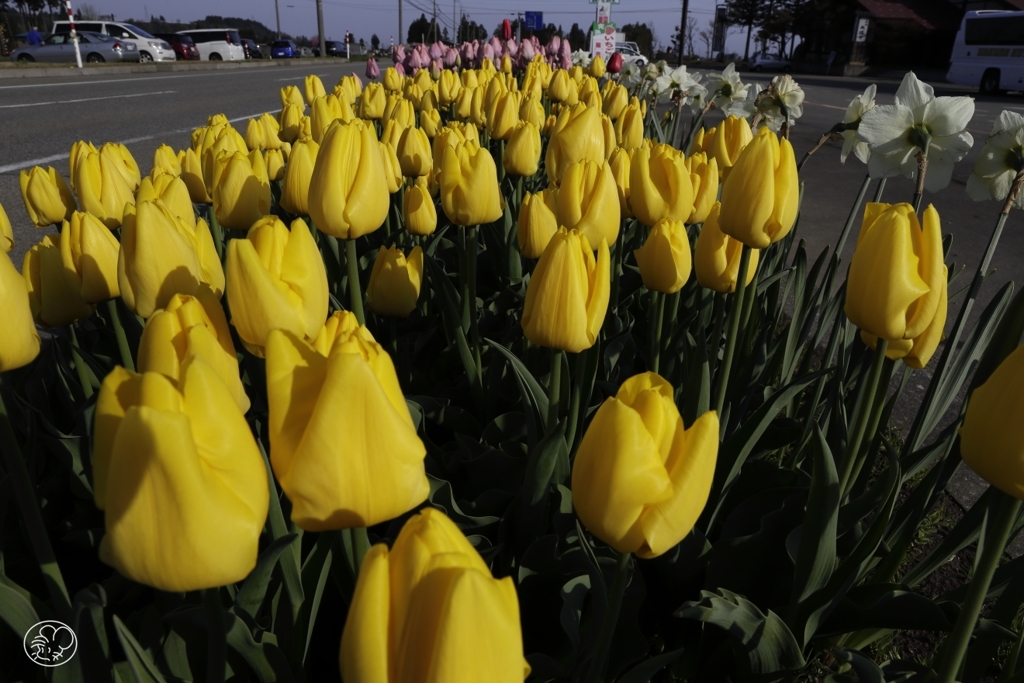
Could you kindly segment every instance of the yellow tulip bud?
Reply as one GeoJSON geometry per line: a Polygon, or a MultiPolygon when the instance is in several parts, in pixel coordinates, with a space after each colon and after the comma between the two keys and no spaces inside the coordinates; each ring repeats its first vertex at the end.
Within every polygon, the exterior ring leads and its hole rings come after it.
{"type": "MultiPolygon", "coordinates": [[[[582,105],[561,109],[550,133],[550,138],[546,153],[545,163],[548,176],[556,184],[560,183],[563,171],[572,163],[585,159],[599,163],[606,161],[605,135],[599,109],[582,105]]],[[[614,141],[614,130],[612,136],[614,141]]]]}
{"type": "Polygon", "coordinates": [[[425,132],[419,128],[412,127],[404,130],[396,150],[403,176],[415,177],[422,176],[430,172],[433,164],[431,145],[430,141],[425,132]]]}
{"type": "Polygon", "coordinates": [[[780,140],[770,129],[762,128],[752,142],[745,148],[723,184],[721,199],[722,207],[719,226],[729,235],[754,248],[763,249],[785,237],[795,222],[799,201],[799,181],[793,149],[788,140],[780,140]]]}
{"type": "Polygon", "coordinates": [[[310,118],[312,139],[320,143],[331,123],[337,120],[347,123],[355,117],[347,101],[332,95],[327,95],[316,98],[311,106],[311,114],[310,118]]]}
{"type": "Polygon", "coordinates": [[[324,85],[319,77],[311,74],[304,77],[304,86],[305,102],[312,107],[314,101],[317,97],[326,96],[326,91],[324,85]]]}
{"type": "Polygon", "coordinates": [[[28,171],[22,170],[19,175],[20,188],[25,207],[32,222],[38,227],[45,227],[56,224],[68,219],[77,208],[74,197],[64,180],[53,167],[44,168],[37,166],[28,171]]]}
{"type": "Polygon", "coordinates": [[[479,78],[478,71],[471,69],[464,69],[460,75],[462,84],[464,88],[473,88],[479,86],[479,78]]]}
{"type": "MultiPolygon", "coordinates": [[[[720,203],[715,202],[704,222],[694,249],[694,259],[697,282],[704,287],[720,293],[733,293],[736,289],[743,244],[723,233],[719,226],[720,203]]],[[[760,251],[753,249],[750,255],[745,285],[752,283],[756,270],[760,251]]]]}
{"type": "Polygon", "coordinates": [[[470,140],[453,147],[445,147],[440,176],[442,207],[449,219],[456,225],[469,226],[489,223],[501,217],[503,212],[496,167],[490,152],[470,140]]]}
{"type": "Polygon", "coordinates": [[[191,200],[195,203],[208,204],[212,201],[207,191],[203,175],[203,168],[198,154],[191,148],[179,152],[178,158],[182,168],[181,178],[188,190],[191,200]]]}
{"type": "Polygon", "coordinates": [[[340,78],[335,88],[336,92],[339,90],[345,92],[345,97],[350,104],[354,103],[357,98],[363,93],[363,85],[358,75],[354,74],[349,74],[340,78]]]}
{"type": "Polygon", "coordinates": [[[181,167],[176,154],[172,148],[166,144],[162,144],[154,151],[153,166],[150,176],[155,176],[164,173],[175,176],[180,176],[182,171],[181,167]]]}
{"type": "Polygon", "coordinates": [[[585,235],[559,227],[542,255],[528,284],[521,324],[527,339],[536,345],[578,353],[593,346],[604,320],[610,294],[610,258],[607,241],[601,240],[596,260],[592,248],[585,235]]]}
{"type": "Polygon", "coordinates": [[[375,544],[367,554],[359,574],[341,640],[340,660],[342,679],[355,683],[392,680],[419,680],[428,683],[468,683],[486,680],[490,683],[521,683],[531,672],[524,660],[518,601],[512,578],[494,579],[483,560],[454,523],[438,510],[428,507],[405,523],[390,553],[386,544],[375,544]]]}
{"type": "Polygon", "coordinates": [[[488,131],[492,139],[499,140],[509,140],[519,120],[519,110],[521,106],[521,95],[517,92],[504,92],[495,98],[493,107],[488,114],[488,131]]]}
{"type": "Polygon", "coordinates": [[[235,402],[243,414],[249,409],[250,403],[240,378],[238,362],[224,310],[216,296],[206,287],[201,287],[196,296],[177,294],[172,297],[166,308],[155,311],[144,327],[138,350],[139,373],[158,372],[177,383],[181,378],[183,370],[194,357],[202,358],[217,374],[229,390],[235,402]]]}
{"type": "Polygon", "coordinates": [[[618,191],[608,162],[595,162],[585,159],[571,164],[565,169],[557,195],[557,216],[559,226],[571,230],[575,229],[584,234],[591,245],[598,245],[602,239],[611,244],[617,240],[620,223],[620,205],[618,191]]]}
{"type": "Polygon", "coordinates": [[[14,243],[13,230],[9,219],[2,205],[0,205],[0,253],[8,253],[13,249],[14,243]]]}
{"type": "Polygon", "coordinates": [[[268,149],[265,153],[265,162],[267,173],[268,181],[278,181],[284,179],[286,164],[282,149],[268,149]]]}
{"type": "Polygon", "coordinates": [[[216,161],[215,179],[213,191],[213,205],[217,219],[224,228],[246,230],[270,210],[271,201],[269,181],[263,157],[257,149],[247,156],[238,151],[230,155],[222,155],[216,161]]]}
{"type": "Polygon", "coordinates": [[[136,188],[131,186],[110,156],[101,153],[83,152],[78,161],[75,174],[75,183],[83,209],[97,217],[110,229],[115,229],[121,225],[126,206],[134,204],[135,200],[133,194],[136,188]]]}
{"type": "Polygon", "coordinates": [[[290,143],[299,138],[302,131],[302,123],[304,106],[293,103],[288,103],[283,108],[280,115],[279,122],[280,129],[279,136],[281,140],[290,143]]]}
{"type": "Polygon", "coordinates": [[[431,110],[422,112],[420,116],[420,126],[428,138],[432,139],[436,136],[442,125],[440,113],[436,108],[431,110]]]}
{"type": "Polygon", "coordinates": [[[91,214],[75,212],[70,221],[64,221],[60,237],[60,253],[65,276],[71,289],[75,290],[85,302],[94,304],[121,296],[117,280],[117,267],[120,245],[110,230],[91,214]]]}
{"type": "Polygon", "coordinates": [[[558,229],[558,222],[555,215],[556,192],[552,187],[540,193],[526,193],[521,204],[517,225],[517,238],[520,252],[524,257],[534,259],[540,258],[558,229]]]}
{"type": "Polygon", "coordinates": [[[617,145],[627,150],[631,150],[640,146],[644,138],[644,120],[638,106],[630,105],[625,108],[615,123],[615,132],[617,145]]]}
{"type": "Polygon", "coordinates": [[[40,242],[30,248],[23,260],[22,274],[27,288],[32,315],[37,323],[51,327],[58,327],[68,325],[78,320],[91,316],[95,307],[83,299],[79,292],[65,276],[58,236],[46,235],[40,242]]]}
{"type": "Polygon", "coordinates": [[[578,97],[578,90],[576,85],[568,72],[559,68],[554,74],[547,89],[547,95],[553,102],[566,102],[572,97],[578,97]]]}
{"type": "Polygon", "coordinates": [[[630,204],[637,218],[644,224],[651,227],[663,218],[668,217],[680,220],[687,220],[693,210],[694,192],[683,154],[669,145],[659,144],[651,152],[641,146],[632,154],[630,168],[630,204]]]}
{"type": "Polygon", "coordinates": [[[89,141],[80,140],[73,143],[70,151],[69,160],[69,173],[68,177],[71,190],[77,194],[78,190],[75,184],[75,172],[79,160],[85,152],[89,152],[98,153],[99,150],[89,141]]]}
{"type": "Polygon", "coordinates": [[[421,106],[421,101],[423,97],[423,89],[412,80],[407,80],[402,92],[403,97],[412,105],[414,111],[418,111],[421,106]]]}
{"type": "Polygon", "coordinates": [[[394,67],[388,67],[384,72],[382,78],[383,87],[388,91],[392,92],[401,90],[403,83],[403,78],[394,67]]]}
{"type": "Polygon", "coordinates": [[[591,61],[589,69],[590,76],[598,79],[604,76],[606,72],[606,65],[601,55],[596,55],[591,61]]]}
{"type": "Polygon", "coordinates": [[[469,120],[477,127],[482,128],[486,127],[486,113],[484,105],[484,87],[477,87],[468,92],[471,96],[470,105],[470,110],[468,116],[469,120]]]}
{"type": "Polygon", "coordinates": [[[411,234],[422,236],[431,234],[436,230],[437,222],[437,212],[427,182],[426,176],[422,176],[417,179],[416,183],[406,188],[403,207],[405,227],[411,234]]]}
{"type": "Polygon", "coordinates": [[[99,153],[110,160],[114,167],[119,171],[133,193],[137,189],[141,181],[141,174],[138,166],[133,157],[125,145],[119,143],[107,142],[99,148],[99,153]]]}
{"type": "Polygon", "coordinates": [[[269,505],[269,493],[265,466],[249,426],[217,372],[201,357],[193,357],[182,368],[178,384],[155,372],[136,374],[117,366],[104,380],[97,400],[93,461],[96,505],[106,512],[106,532],[100,545],[100,558],[130,579],[162,590],[178,593],[240,582],[254,569],[269,505]]]}
{"type": "Polygon", "coordinates": [[[749,125],[745,118],[730,115],[717,127],[708,132],[708,139],[703,142],[702,150],[715,158],[723,175],[723,178],[727,178],[744,149],[753,140],[753,135],[749,125]]]}
{"type": "Polygon", "coordinates": [[[279,203],[281,207],[293,214],[302,215],[309,215],[308,202],[310,181],[320,147],[316,141],[312,140],[299,141],[294,144],[284,174],[284,179],[279,203]]]}
{"type": "Polygon", "coordinates": [[[399,94],[395,94],[388,97],[381,123],[385,124],[390,121],[394,121],[403,128],[411,127],[415,125],[416,118],[413,104],[399,94]]]}
{"type": "Polygon", "coordinates": [[[603,403],[587,428],[573,464],[572,475],[573,503],[580,521],[596,536],[622,553],[634,553],[643,558],[657,557],[681,542],[692,529],[707,502],[713,479],[719,444],[719,419],[714,411],[706,412],[687,430],[675,404],[673,387],[659,375],[649,372],[626,379],[616,395],[603,403]]]}
{"type": "Polygon", "coordinates": [[[249,149],[266,149],[265,134],[265,129],[262,123],[259,119],[251,118],[247,121],[245,139],[246,144],[249,149]]]}
{"type": "Polygon", "coordinates": [[[457,119],[462,121],[467,120],[471,117],[472,111],[472,107],[474,96],[478,89],[477,87],[465,87],[459,93],[454,104],[454,114],[457,119]]]}
{"type": "Polygon", "coordinates": [[[311,180],[308,200],[310,217],[319,229],[338,238],[353,239],[377,230],[383,224],[389,209],[388,182],[385,174],[384,161],[377,141],[368,126],[353,123],[334,126],[326,135],[318,155],[311,180]]]}
{"type": "Polygon", "coordinates": [[[543,129],[545,124],[545,115],[543,105],[539,96],[526,96],[523,100],[519,110],[519,117],[521,121],[528,122],[532,124],[539,130],[543,129]]]}
{"type": "Polygon", "coordinates": [[[702,153],[687,158],[687,165],[690,170],[690,178],[694,193],[693,209],[685,223],[692,224],[704,222],[717,199],[719,184],[719,178],[717,161],[713,158],[706,162],[706,155],[702,153]]]}
{"type": "Polygon", "coordinates": [[[31,300],[28,289],[28,282],[24,279],[5,252],[0,251],[0,301],[4,301],[4,334],[0,336],[0,372],[4,372],[24,366],[33,361],[39,353],[41,341],[35,325],[31,300]]]}
{"type": "Polygon", "coordinates": [[[326,358],[288,329],[275,329],[268,335],[266,368],[272,467],[292,505],[291,520],[302,529],[316,531],[375,525],[405,513],[424,501],[430,490],[423,463],[426,450],[415,429],[390,357],[363,326],[340,330],[326,358]]]}
{"type": "Polygon", "coordinates": [[[539,130],[534,124],[526,121],[520,121],[516,126],[510,137],[503,156],[503,168],[509,174],[528,177],[538,172],[542,145],[539,130]]]}
{"type": "Polygon", "coordinates": [[[631,158],[630,153],[621,148],[615,148],[608,162],[619,196],[620,215],[622,219],[634,217],[630,203],[630,180],[631,158]]]}
{"type": "Polygon", "coordinates": [[[609,80],[609,85],[603,95],[602,102],[603,113],[614,121],[616,121],[629,102],[629,94],[627,89],[623,86],[609,80]]]}
{"type": "Polygon", "coordinates": [[[381,141],[378,145],[381,155],[389,194],[393,194],[399,191],[404,183],[404,178],[399,160],[394,148],[390,143],[381,141]]]}
{"type": "Polygon", "coordinates": [[[438,83],[438,101],[441,106],[447,108],[456,100],[463,87],[461,82],[457,73],[446,69],[441,71],[438,83]]]}
{"type": "Polygon", "coordinates": [[[429,70],[425,68],[417,70],[412,79],[424,92],[434,87],[434,82],[429,70]]]}
{"type": "Polygon", "coordinates": [[[254,224],[245,238],[229,241],[226,261],[228,300],[234,326],[247,349],[262,358],[270,330],[278,328],[285,329],[299,336],[311,339],[315,337],[327,315],[329,295],[325,268],[309,229],[301,219],[293,220],[290,232],[277,217],[268,216],[254,224]]]}
{"type": "Polygon", "coordinates": [[[369,309],[376,314],[398,317],[407,317],[415,308],[419,296],[423,274],[423,252],[419,246],[414,247],[407,260],[402,250],[396,247],[386,248],[381,245],[374,263],[367,289],[367,300],[369,309]]]}
{"type": "MultiPolygon", "coordinates": [[[[705,148],[705,129],[702,127],[697,129],[693,135],[688,154],[692,156],[702,153],[706,154],[709,152],[705,148]]],[[[712,133],[708,133],[708,140],[710,140],[710,135],[713,135],[714,128],[711,128],[712,133]]]]}
{"type": "Polygon", "coordinates": [[[938,212],[931,205],[923,212],[921,225],[911,205],[869,203],[865,208],[864,219],[848,275],[845,310],[848,318],[867,335],[891,341],[891,358],[903,358],[910,367],[924,367],[940,341],[946,317],[947,270],[943,263],[942,239],[938,212]]]}
{"type": "Polygon", "coordinates": [[[174,294],[194,295],[203,282],[219,297],[224,287],[224,273],[217,255],[209,229],[204,219],[198,220],[194,231],[159,201],[143,201],[127,210],[122,228],[121,248],[118,254],[118,285],[122,298],[129,309],[146,319],[156,310],[166,306],[174,294]]]}
{"type": "Polygon", "coordinates": [[[371,83],[366,86],[363,92],[360,100],[359,113],[360,118],[371,120],[375,120],[380,119],[383,115],[387,99],[384,86],[379,83],[371,83]]]}
{"type": "Polygon", "coordinates": [[[657,222],[648,235],[647,240],[641,248],[634,251],[644,285],[649,290],[669,294],[679,291],[687,281],[690,275],[692,264],[689,240],[685,226],[682,221],[666,217],[657,222]]]}
{"type": "Polygon", "coordinates": [[[355,314],[350,311],[339,310],[334,312],[325,323],[311,344],[322,357],[328,357],[335,342],[340,337],[346,338],[360,327],[355,314]]]}
{"type": "Polygon", "coordinates": [[[166,174],[161,174],[144,178],[136,195],[136,202],[160,200],[172,213],[180,218],[194,231],[196,224],[196,217],[187,187],[181,178],[166,174]]]}
{"type": "Polygon", "coordinates": [[[383,126],[379,141],[388,145],[397,151],[398,146],[401,141],[402,136],[407,128],[403,126],[396,120],[389,120],[383,126]]]}
{"type": "Polygon", "coordinates": [[[286,107],[289,104],[294,104],[304,108],[305,104],[302,93],[296,85],[289,85],[284,87],[280,88],[280,96],[282,108],[286,107]]]}

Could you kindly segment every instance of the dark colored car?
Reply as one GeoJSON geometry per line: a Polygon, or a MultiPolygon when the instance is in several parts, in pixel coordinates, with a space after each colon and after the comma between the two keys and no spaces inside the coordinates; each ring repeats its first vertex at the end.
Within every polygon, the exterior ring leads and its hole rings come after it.
{"type": "Polygon", "coordinates": [[[164,40],[170,44],[176,56],[176,60],[200,60],[200,54],[192,38],[186,35],[174,33],[160,33],[155,35],[164,40]]]}
{"type": "Polygon", "coordinates": [[[292,58],[296,58],[301,57],[301,53],[296,43],[291,40],[275,40],[271,45],[271,59],[292,58]]]}
{"type": "Polygon", "coordinates": [[[247,59],[263,59],[263,54],[258,44],[254,40],[248,39],[242,39],[243,46],[247,59]]]}
{"type": "MultiPolygon", "coordinates": [[[[326,55],[330,57],[341,57],[346,55],[345,43],[343,41],[325,40],[326,51],[326,55]]],[[[319,47],[313,47],[313,55],[319,57],[320,55],[320,51],[319,47]]]]}

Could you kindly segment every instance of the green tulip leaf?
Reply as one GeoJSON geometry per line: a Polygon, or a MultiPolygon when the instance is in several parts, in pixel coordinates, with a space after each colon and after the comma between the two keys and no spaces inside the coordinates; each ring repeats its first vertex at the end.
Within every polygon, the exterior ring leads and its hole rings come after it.
{"type": "Polygon", "coordinates": [[[249,575],[235,597],[234,609],[244,610],[250,617],[256,618],[263,602],[271,579],[273,570],[282,554],[299,536],[293,534],[289,534],[276,539],[260,554],[255,568],[249,575]]]}
{"type": "Polygon", "coordinates": [[[648,683],[653,676],[680,657],[684,651],[683,647],[650,658],[635,666],[616,680],[616,683],[648,683]]]}
{"type": "Polygon", "coordinates": [[[0,618],[12,629],[19,639],[31,629],[33,625],[42,620],[33,605],[29,593],[19,588],[4,575],[0,573],[0,618]]]}
{"type": "Polygon", "coordinates": [[[835,648],[830,652],[838,661],[849,664],[856,677],[857,683],[886,683],[886,679],[882,670],[872,661],[861,653],[854,650],[843,648],[835,648]]]}
{"type": "Polygon", "coordinates": [[[836,563],[836,533],[840,501],[839,481],[834,458],[821,430],[816,428],[817,448],[813,449],[814,458],[811,484],[795,567],[793,587],[793,604],[798,603],[827,584],[836,563]]]}
{"type": "Polygon", "coordinates": [[[139,643],[117,615],[112,615],[113,623],[119,640],[127,658],[135,683],[166,683],[164,678],[146,651],[139,643]]]}

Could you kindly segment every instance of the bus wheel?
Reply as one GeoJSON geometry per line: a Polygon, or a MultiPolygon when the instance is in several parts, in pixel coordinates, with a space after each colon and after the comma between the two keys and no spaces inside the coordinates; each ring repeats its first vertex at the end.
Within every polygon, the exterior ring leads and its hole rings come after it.
{"type": "Polygon", "coordinates": [[[995,95],[1001,92],[999,87],[1000,83],[1000,72],[996,69],[987,69],[983,75],[979,87],[979,93],[987,95],[995,95]]]}

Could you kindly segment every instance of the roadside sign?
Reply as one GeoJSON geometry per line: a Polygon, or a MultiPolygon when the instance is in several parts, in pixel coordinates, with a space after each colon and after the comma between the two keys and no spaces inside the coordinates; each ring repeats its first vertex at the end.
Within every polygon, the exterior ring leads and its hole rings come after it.
{"type": "Polygon", "coordinates": [[[611,19],[611,2],[608,0],[602,0],[597,3],[597,17],[596,19],[597,23],[609,23],[611,19]]]}
{"type": "Polygon", "coordinates": [[[525,11],[525,28],[528,30],[543,30],[544,27],[543,22],[543,12],[537,12],[525,11]]]}
{"type": "Polygon", "coordinates": [[[589,4],[597,4],[607,2],[611,4],[620,4],[620,0],[589,0],[589,4]]]}
{"type": "Polygon", "coordinates": [[[712,44],[712,51],[716,54],[723,52],[725,48],[725,40],[728,27],[728,11],[725,5],[720,5],[716,7],[712,44]]]}
{"type": "Polygon", "coordinates": [[[855,38],[854,42],[859,43],[863,43],[867,41],[870,23],[870,19],[866,17],[860,17],[858,20],[855,32],[855,38]]]}

